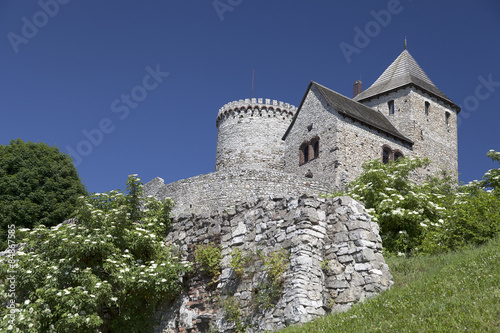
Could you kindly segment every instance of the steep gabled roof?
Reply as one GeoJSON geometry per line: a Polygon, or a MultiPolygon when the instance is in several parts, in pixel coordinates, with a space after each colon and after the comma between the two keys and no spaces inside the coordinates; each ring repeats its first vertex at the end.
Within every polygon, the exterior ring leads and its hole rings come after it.
{"type": "Polygon", "coordinates": [[[362,92],[353,99],[360,102],[408,85],[413,85],[418,87],[449,104],[459,112],[460,108],[435,86],[426,74],[406,49],[405,49],[371,86],[366,90],[362,92]]]}
{"type": "Polygon", "coordinates": [[[383,114],[349,98],[338,93],[315,82],[311,81],[298,109],[292,121],[283,138],[284,141],[293,126],[298,115],[301,112],[303,103],[309,91],[313,87],[315,87],[330,107],[337,111],[342,115],[349,117],[392,136],[405,142],[413,145],[413,142],[398,131],[383,114]]]}

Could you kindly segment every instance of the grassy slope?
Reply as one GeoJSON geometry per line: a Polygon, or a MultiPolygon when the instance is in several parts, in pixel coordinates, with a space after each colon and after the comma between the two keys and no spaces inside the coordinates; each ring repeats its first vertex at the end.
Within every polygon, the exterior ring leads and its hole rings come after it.
{"type": "Polygon", "coordinates": [[[500,238],[484,246],[441,255],[410,258],[388,258],[387,262],[394,277],[395,284],[391,290],[354,307],[348,312],[326,316],[308,324],[287,328],[281,333],[304,332],[464,332],[500,332],[500,238]]]}

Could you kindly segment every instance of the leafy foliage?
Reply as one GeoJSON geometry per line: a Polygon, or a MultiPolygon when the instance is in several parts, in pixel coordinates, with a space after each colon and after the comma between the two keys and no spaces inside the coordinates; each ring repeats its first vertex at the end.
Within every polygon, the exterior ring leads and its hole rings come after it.
{"type": "MultiPolygon", "coordinates": [[[[460,187],[454,178],[445,171],[435,177],[431,177],[421,184],[412,181],[412,175],[416,173],[418,168],[427,167],[431,161],[417,157],[412,157],[385,164],[379,161],[370,161],[364,164],[362,174],[348,185],[347,194],[364,203],[373,220],[379,223],[385,251],[399,254],[434,253],[457,249],[469,244],[482,244],[500,233],[500,196],[496,196],[500,169],[489,170],[481,182],[474,182],[460,187]],[[485,191],[485,187],[494,188],[490,191],[485,191]]],[[[500,154],[490,150],[488,154],[493,160],[500,161],[500,154]]]]}
{"type": "Polygon", "coordinates": [[[244,274],[245,269],[253,260],[252,255],[247,254],[245,255],[240,249],[236,248],[231,252],[231,257],[230,266],[233,270],[236,277],[238,278],[242,278],[244,274]]]}
{"type": "Polygon", "coordinates": [[[234,297],[228,297],[221,301],[221,307],[225,313],[225,317],[228,322],[232,322],[234,324],[233,331],[236,333],[245,333],[247,326],[244,322],[241,305],[234,297]]]}
{"type": "Polygon", "coordinates": [[[10,326],[16,328],[18,332],[94,332],[98,330],[104,332],[135,332],[147,330],[151,325],[155,307],[158,301],[174,298],[181,291],[180,277],[192,269],[190,265],[173,256],[162,243],[170,223],[169,215],[172,205],[172,201],[160,202],[151,197],[139,200],[142,195],[142,184],[135,174],[127,179],[128,194],[117,191],[80,198],[78,202],[77,221],[49,229],[42,225],[31,230],[27,229],[19,230],[19,238],[24,238],[25,245],[13,257],[17,266],[14,273],[5,258],[0,263],[0,279],[3,283],[0,298],[4,305],[13,300],[18,311],[13,319],[7,315],[9,309],[2,308],[0,327],[5,330],[10,326]],[[15,280],[15,294],[6,293],[7,277],[15,280]]]}
{"type": "MultiPolygon", "coordinates": [[[[482,180],[481,182],[481,186],[488,188],[492,188],[494,192],[497,196],[500,196],[500,169],[491,169],[484,175],[482,180]]],[[[499,162],[500,164],[500,152],[497,152],[493,150],[490,150],[487,154],[488,157],[493,161],[499,162]]]]}
{"type": "Polygon", "coordinates": [[[267,275],[265,281],[262,282],[256,290],[255,298],[257,306],[264,311],[270,309],[280,299],[283,288],[284,280],[284,273],[288,270],[289,262],[289,251],[282,249],[270,253],[266,256],[260,255],[265,271],[267,275]]]}
{"type": "Polygon", "coordinates": [[[195,250],[195,260],[200,270],[205,276],[213,278],[214,282],[217,279],[221,272],[221,263],[222,257],[221,250],[220,246],[211,243],[209,244],[202,244],[197,246],[195,250]]]}
{"type": "Polygon", "coordinates": [[[20,139],[10,141],[10,145],[0,146],[0,249],[6,248],[6,233],[8,225],[14,225],[19,228],[26,227],[31,228],[39,223],[48,226],[54,226],[69,218],[76,208],[76,202],[78,197],[87,193],[69,156],[61,153],[58,148],[49,146],[43,143],[24,142],[20,139]]]}

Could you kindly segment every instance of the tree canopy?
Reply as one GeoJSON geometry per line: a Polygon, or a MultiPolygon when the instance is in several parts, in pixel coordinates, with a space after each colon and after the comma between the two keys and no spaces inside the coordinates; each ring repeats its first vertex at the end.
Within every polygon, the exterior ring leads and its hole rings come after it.
{"type": "Polygon", "coordinates": [[[86,194],[86,190],[79,177],[76,169],[70,156],[60,152],[57,147],[52,147],[44,143],[25,142],[21,139],[17,139],[4,146],[0,144],[0,248],[5,248],[5,243],[7,226],[12,225],[31,228],[39,223],[48,226],[54,226],[69,218],[75,210],[77,197],[86,194]]]}

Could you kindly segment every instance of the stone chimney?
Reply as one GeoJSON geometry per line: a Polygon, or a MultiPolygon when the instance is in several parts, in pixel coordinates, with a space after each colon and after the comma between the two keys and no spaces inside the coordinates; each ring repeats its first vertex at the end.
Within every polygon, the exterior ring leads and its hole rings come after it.
{"type": "Polygon", "coordinates": [[[362,82],[360,80],[356,80],[353,86],[353,98],[354,98],[362,92],[362,82]]]}

